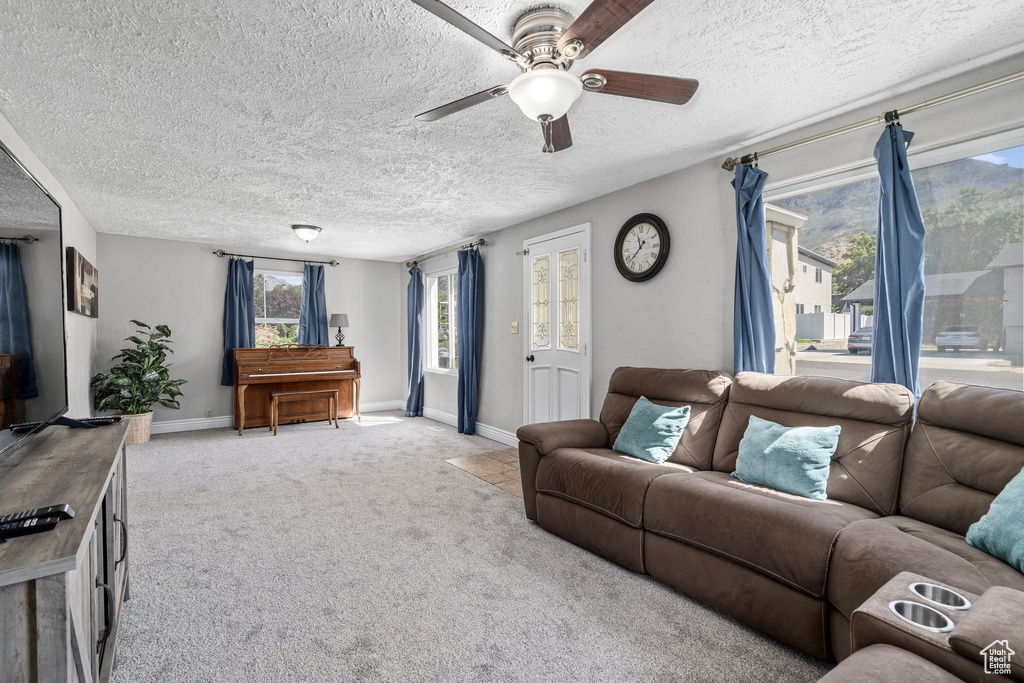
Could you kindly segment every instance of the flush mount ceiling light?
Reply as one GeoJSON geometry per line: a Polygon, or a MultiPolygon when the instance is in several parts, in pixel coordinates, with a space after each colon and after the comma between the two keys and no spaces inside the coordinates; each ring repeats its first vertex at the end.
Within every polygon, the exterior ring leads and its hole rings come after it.
{"type": "Polygon", "coordinates": [[[509,95],[527,117],[540,121],[559,119],[566,114],[571,106],[579,97],[583,90],[583,85],[578,77],[557,69],[541,69],[524,73],[512,81],[509,86],[509,95]]]}
{"type": "Polygon", "coordinates": [[[595,0],[576,18],[559,9],[544,7],[526,12],[516,22],[510,44],[488,32],[439,0],[411,0],[416,4],[469,35],[516,64],[524,72],[508,84],[493,87],[416,115],[417,120],[433,121],[508,94],[526,116],[541,123],[544,140],[543,152],[555,152],[567,149],[573,142],[566,113],[584,90],[593,92],[681,105],[689,101],[698,87],[697,80],[592,68],[578,77],[568,73],[574,62],[585,57],[654,0],[595,0]]]}
{"type": "Polygon", "coordinates": [[[308,242],[316,238],[321,232],[322,228],[313,225],[299,224],[293,224],[290,228],[295,232],[296,236],[305,241],[308,242]]]}

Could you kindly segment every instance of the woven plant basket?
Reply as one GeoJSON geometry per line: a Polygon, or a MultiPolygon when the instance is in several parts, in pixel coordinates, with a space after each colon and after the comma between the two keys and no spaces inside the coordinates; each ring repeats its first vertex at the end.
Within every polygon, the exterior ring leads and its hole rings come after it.
{"type": "Polygon", "coordinates": [[[146,443],[150,440],[153,412],[151,411],[143,414],[130,415],[131,423],[127,435],[126,443],[130,445],[146,443]]]}

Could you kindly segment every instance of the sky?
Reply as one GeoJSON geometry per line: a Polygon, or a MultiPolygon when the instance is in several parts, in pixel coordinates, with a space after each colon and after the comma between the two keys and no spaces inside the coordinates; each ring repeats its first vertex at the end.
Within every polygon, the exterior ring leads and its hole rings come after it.
{"type": "Polygon", "coordinates": [[[1005,164],[1014,168],[1024,168],[1024,145],[1015,147],[981,155],[972,157],[972,159],[998,164],[1005,164]]]}

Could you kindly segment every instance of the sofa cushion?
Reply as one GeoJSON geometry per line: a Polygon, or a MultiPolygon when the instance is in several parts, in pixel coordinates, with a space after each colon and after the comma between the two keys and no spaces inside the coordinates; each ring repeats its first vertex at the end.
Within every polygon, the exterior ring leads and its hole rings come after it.
{"type": "Polygon", "coordinates": [[[875,514],[857,506],[833,500],[814,500],[739,481],[721,472],[698,472],[684,475],[669,474],[655,479],[648,489],[644,515],[644,527],[647,531],[686,543],[740,563],[815,597],[824,597],[829,557],[836,537],[845,526],[856,520],[875,518],[875,514]]]}
{"type": "Polygon", "coordinates": [[[997,585],[1024,590],[1024,575],[997,559],[968,545],[961,535],[904,516],[893,516],[856,522],[843,529],[836,544],[831,564],[828,592],[829,601],[847,617],[877,590],[900,572],[906,571],[916,573],[975,594],[981,594],[989,587],[997,585]]]}
{"type": "Polygon", "coordinates": [[[894,514],[904,446],[913,416],[914,400],[910,391],[900,385],[864,383],[820,377],[780,376],[744,372],[734,379],[714,450],[713,470],[730,473],[734,471],[739,445],[751,415],[789,427],[803,426],[818,427],[841,426],[841,432],[837,449],[831,461],[827,490],[828,499],[854,504],[881,515],[894,514]]]}
{"type": "Polygon", "coordinates": [[[729,375],[717,371],[620,367],[613,372],[600,417],[609,434],[608,446],[614,443],[622,427],[640,396],[644,396],[655,404],[678,407],[686,405],[690,407],[690,418],[679,442],[668,461],[698,469],[710,469],[715,441],[731,383],[729,375]]]}
{"type": "Polygon", "coordinates": [[[584,506],[635,528],[641,528],[644,509],[644,499],[650,483],[658,477],[670,473],[689,472],[693,469],[672,463],[658,464],[649,463],[630,456],[617,453],[609,449],[593,449],[559,448],[542,457],[537,468],[537,491],[584,506]]]}
{"type": "Polygon", "coordinates": [[[736,471],[730,475],[741,481],[766,486],[773,489],[818,500],[825,500],[831,458],[835,453],[840,432],[840,427],[786,427],[751,415],[748,426],[740,445],[736,463],[736,471]]]}
{"type": "Polygon", "coordinates": [[[951,382],[936,382],[923,393],[919,404],[918,421],[907,444],[900,495],[900,514],[964,535],[970,526],[987,512],[992,501],[1024,466],[1024,392],[967,385],[951,382]]]}
{"type": "Polygon", "coordinates": [[[993,501],[987,513],[977,522],[971,525],[966,535],[966,541],[973,546],[1004,561],[1019,571],[1024,572],[1024,469],[1002,490],[993,501]]]}
{"type": "Polygon", "coordinates": [[[674,407],[658,405],[641,396],[632,409],[629,417],[621,429],[613,445],[614,451],[658,464],[665,462],[672,454],[677,445],[689,419],[690,406],[674,407]]]}

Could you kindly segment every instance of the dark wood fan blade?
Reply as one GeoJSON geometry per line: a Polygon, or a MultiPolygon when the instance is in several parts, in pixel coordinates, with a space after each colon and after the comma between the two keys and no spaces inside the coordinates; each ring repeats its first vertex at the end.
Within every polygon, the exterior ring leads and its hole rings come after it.
{"type": "Polygon", "coordinates": [[[508,90],[508,86],[498,86],[482,91],[419,114],[415,116],[416,119],[424,121],[434,121],[449,115],[487,101],[507,94],[508,90]]]}
{"type": "Polygon", "coordinates": [[[439,0],[411,0],[416,4],[429,11],[450,24],[466,33],[509,59],[514,61],[526,57],[504,42],[439,0]]]}
{"type": "Polygon", "coordinates": [[[652,2],[654,0],[594,0],[563,34],[558,43],[558,49],[564,55],[572,59],[581,59],[601,44],[652,2]],[[569,45],[574,41],[579,41],[582,45],[569,45]]]}
{"type": "Polygon", "coordinates": [[[567,114],[550,123],[550,144],[554,153],[571,147],[573,143],[567,114]]]}
{"type": "Polygon", "coordinates": [[[591,70],[584,73],[581,77],[585,89],[589,91],[680,105],[684,104],[692,98],[699,84],[697,80],[672,77],[606,70],[591,70]]]}

